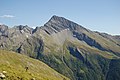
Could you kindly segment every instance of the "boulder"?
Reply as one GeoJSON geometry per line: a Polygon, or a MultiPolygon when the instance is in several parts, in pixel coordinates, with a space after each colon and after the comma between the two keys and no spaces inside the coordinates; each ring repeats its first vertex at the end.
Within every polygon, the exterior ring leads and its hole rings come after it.
{"type": "Polygon", "coordinates": [[[0,79],[5,79],[7,77],[2,73],[0,73],[0,79]]]}

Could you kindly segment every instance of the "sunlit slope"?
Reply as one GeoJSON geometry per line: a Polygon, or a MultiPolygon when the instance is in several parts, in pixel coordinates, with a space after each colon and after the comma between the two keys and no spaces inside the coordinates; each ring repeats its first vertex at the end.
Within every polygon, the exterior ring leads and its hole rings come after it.
{"type": "Polygon", "coordinates": [[[8,72],[6,74],[6,80],[21,80],[19,79],[26,80],[33,80],[31,79],[40,80],[69,80],[69,79],[60,74],[54,70],[52,69],[48,66],[42,62],[28,57],[24,55],[18,54],[17,54],[14,52],[10,51],[0,50],[0,72],[4,71],[8,72]],[[25,67],[28,67],[28,70],[26,71],[25,67]]]}

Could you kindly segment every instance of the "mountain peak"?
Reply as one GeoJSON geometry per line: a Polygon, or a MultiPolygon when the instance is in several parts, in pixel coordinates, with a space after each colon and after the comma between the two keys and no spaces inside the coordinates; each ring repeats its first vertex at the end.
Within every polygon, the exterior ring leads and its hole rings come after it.
{"type": "Polygon", "coordinates": [[[27,25],[23,26],[24,25],[20,25],[13,27],[19,30],[21,30],[25,28],[29,28],[28,27],[27,25]]]}
{"type": "Polygon", "coordinates": [[[56,19],[60,17],[55,15],[54,15],[50,18],[52,19],[56,19]]]}
{"type": "Polygon", "coordinates": [[[73,31],[74,30],[78,30],[78,28],[82,30],[83,28],[85,31],[85,27],[84,29],[81,25],[78,25],[78,24],[71,21],[63,17],[58,17],[60,16],[53,15],[51,18],[44,26],[45,31],[46,31],[50,34],[56,32],[54,33],[59,32],[60,32],[60,31],[65,29],[69,29],[73,31]]]}
{"type": "Polygon", "coordinates": [[[50,21],[53,20],[60,21],[64,19],[65,19],[65,18],[54,15],[53,15],[50,20],[50,21]]]}
{"type": "Polygon", "coordinates": [[[68,19],[63,18],[65,17],[60,17],[55,15],[54,14],[46,24],[53,23],[57,23],[55,22],[59,23],[63,22],[62,23],[66,21],[68,19]]]}
{"type": "Polygon", "coordinates": [[[27,25],[23,26],[25,25],[17,25],[19,26],[14,26],[14,29],[20,31],[21,33],[21,30],[23,34],[23,32],[30,33],[31,34],[33,29],[31,28],[27,25]]]}

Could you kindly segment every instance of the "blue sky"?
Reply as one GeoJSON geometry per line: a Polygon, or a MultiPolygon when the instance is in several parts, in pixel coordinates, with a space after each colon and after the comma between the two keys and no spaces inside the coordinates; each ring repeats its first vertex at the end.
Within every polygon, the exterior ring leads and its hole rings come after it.
{"type": "Polygon", "coordinates": [[[12,27],[15,25],[27,25],[32,27],[41,26],[45,23],[54,15],[60,16],[64,17],[81,25],[88,29],[102,32],[106,32],[112,34],[116,34],[120,35],[120,0],[0,0],[0,22],[9,26],[12,27]]]}

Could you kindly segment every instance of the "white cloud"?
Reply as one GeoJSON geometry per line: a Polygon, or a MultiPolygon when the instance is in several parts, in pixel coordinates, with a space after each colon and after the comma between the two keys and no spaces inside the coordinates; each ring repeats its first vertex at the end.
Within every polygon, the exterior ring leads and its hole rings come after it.
{"type": "Polygon", "coordinates": [[[10,15],[4,15],[0,16],[2,18],[14,18],[16,16],[10,15]]]}

